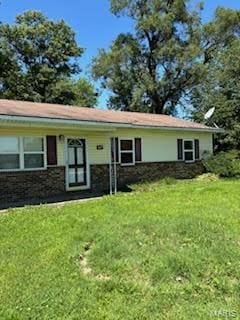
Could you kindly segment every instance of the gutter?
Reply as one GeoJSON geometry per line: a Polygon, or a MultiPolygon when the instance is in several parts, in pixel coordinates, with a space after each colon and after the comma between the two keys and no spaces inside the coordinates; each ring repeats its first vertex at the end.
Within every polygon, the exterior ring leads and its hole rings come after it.
{"type": "Polygon", "coordinates": [[[223,129],[210,127],[204,128],[195,128],[167,126],[150,126],[125,123],[107,122],[94,121],[86,120],[70,120],[66,119],[37,117],[24,116],[4,115],[0,115],[0,121],[7,121],[24,122],[54,124],[58,124],[68,126],[68,125],[73,126],[71,125],[80,126],[95,126],[117,128],[124,128],[141,129],[145,129],[173,131],[173,130],[178,131],[190,131],[201,132],[220,133],[225,131],[223,129]]]}

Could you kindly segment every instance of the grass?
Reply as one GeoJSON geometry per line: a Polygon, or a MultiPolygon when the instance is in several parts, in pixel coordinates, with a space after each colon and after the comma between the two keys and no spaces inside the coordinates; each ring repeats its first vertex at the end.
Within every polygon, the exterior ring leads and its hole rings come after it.
{"type": "Polygon", "coordinates": [[[223,180],[209,181],[205,179],[179,182],[169,179],[164,182],[136,185],[133,193],[119,194],[115,197],[107,197],[92,202],[68,204],[62,207],[51,207],[43,206],[12,210],[0,215],[0,319],[42,319],[120,320],[185,319],[211,319],[224,316],[240,318],[240,180],[223,180]],[[85,261],[90,270],[84,270],[85,261]]]}

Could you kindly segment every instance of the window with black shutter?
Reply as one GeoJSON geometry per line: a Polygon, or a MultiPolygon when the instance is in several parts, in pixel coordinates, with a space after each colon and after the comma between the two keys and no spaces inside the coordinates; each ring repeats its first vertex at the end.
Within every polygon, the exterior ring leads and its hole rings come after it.
{"type": "Polygon", "coordinates": [[[194,147],[194,141],[192,140],[184,140],[183,143],[183,153],[185,162],[194,162],[195,158],[194,147]]]}
{"type": "Polygon", "coordinates": [[[119,139],[119,149],[120,153],[119,156],[121,165],[134,165],[135,163],[135,155],[134,157],[135,151],[135,144],[134,139],[119,139]]]}

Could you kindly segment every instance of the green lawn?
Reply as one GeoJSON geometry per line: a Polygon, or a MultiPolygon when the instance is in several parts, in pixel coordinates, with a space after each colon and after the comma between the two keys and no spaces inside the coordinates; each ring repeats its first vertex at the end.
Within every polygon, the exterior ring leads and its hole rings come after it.
{"type": "Polygon", "coordinates": [[[240,181],[195,181],[181,181],[175,184],[157,183],[135,186],[135,192],[118,194],[115,198],[107,196],[102,199],[91,202],[68,204],[62,207],[53,207],[43,206],[12,210],[6,213],[0,214],[0,319],[47,319],[106,320],[197,319],[217,319],[217,315],[240,318],[240,181]]]}

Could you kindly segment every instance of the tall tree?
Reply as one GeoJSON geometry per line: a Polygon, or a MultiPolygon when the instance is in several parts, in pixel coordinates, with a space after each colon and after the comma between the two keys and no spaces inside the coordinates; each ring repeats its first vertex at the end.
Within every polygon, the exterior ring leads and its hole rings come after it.
{"type": "Polygon", "coordinates": [[[229,47],[219,52],[218,54],[209,66],[209,71],[205,82],[194,89],[192,93],[193,118],[202,122],[204,113],[210,108],[215,107],[215,112],[207,124],[212,125],[215,123],[219,126],[225,129],[225,133],[220,136],[218,140],[218,145],[219,149],[227,149],[236,148],[240,149],[240,54],[239,56],[240,48],[240,39],[236,39],[231,43],[229,47]]]}
{"type": "MultiPolygon", "coordinates": [[[[40,12],[34,11],[28,11],[16,17],[15,25],[3,24],[0,27],[0,40],[1,50],[4,54],[0,57],[2,69],[0,75],[1,82],[0,95],[3,98],[10,98],[43,102],[60,102],[66,104],[74,104],[78,99],[79,94],[76,91],[76,84],[71,81],[71,77],[78,74],[80,71],[77,59],[82,55],[83,49],[78,46],[75,39],[75,33],[63,20],[56,22],[50,20],[40,12]]],[[[96,97],[94,91],[89,91],[91,98],[96,97]]],[[[87,88],[83,86],[83,89],[87,88]]]]}
{"type": "Polygon", "coordinates": [[[200,16],[201,4],[198,11],[189,11],[187,0],[111,0],[111,11],[117,16],[126,15],[134,21],[135,27],[135,33],[120,34],[112,44],[109,51],[100,50],[99,55],[93,60],[92,71],[95,78],[102,80],[102,86],[112,92],[109,102],[109,107],[124,110],[144,111],[154,113],[174,113],[181,99],[189,94],[194,87],[202,82],[207,71],[208,63],[212,60],[214,53],[221,46],[225,46],[235,35],[235,30],[239,23],[239,13],[233,10],[218,9],[214,20],[206,25],[202,24],[200,16]]]}
{"type": "MultiPolygon", "coordinates": [[[[7,48],[6,44],[3,38],[0,33],[0,89],[3,85],[3,80],[4,72],[5,70],[5,75],[7,71],[12,68],[14,63],[13,63],[12,59],[11,54],[7,48]]],[[[0,29],[2,25],[2,21],[0,21],[0,29]]],[[[1,1],[0,4],[1,6],[1,1]]]]}

